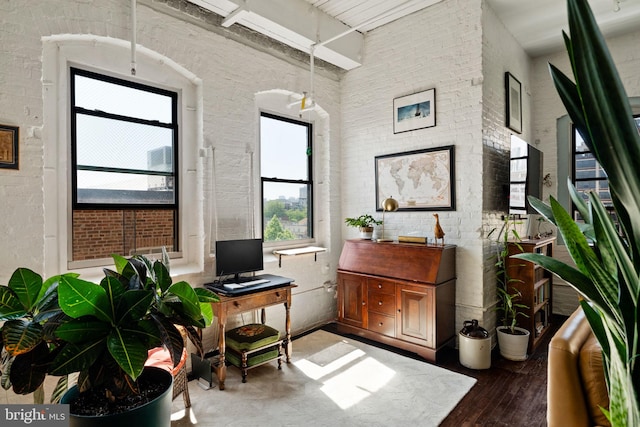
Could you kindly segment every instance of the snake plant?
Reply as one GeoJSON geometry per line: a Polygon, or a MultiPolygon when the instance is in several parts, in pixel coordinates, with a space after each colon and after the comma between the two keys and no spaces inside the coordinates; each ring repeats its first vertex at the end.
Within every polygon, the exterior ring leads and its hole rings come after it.
{"type": "Polygon", "coordinates": [[[596,193],[590,192],[586,202],[569,182],[570,195],[585,223],[577,224],[552,196],[549,205],[530,197],[530,202],[540,214],[556,225],[576,266],[572,267],[554,259],[535,254],[522,254],[517,257],[540,264],[572,285],[583,297],[581,305],[595,335],[602,347],[610,404],[608,409],[603,409],[613,426],[640,426],[640,356],[639,352],[640,336],[639,316],[640,280],[640,173],[636,163],[640,157],[640,138],[626,93],[603,37],[586,0],[567,0],[570,36],[563,34],[571,64],[575,83],[551,64],[550,72],[558,93],[571,119],[591,151],[608,176],[612,200],[621,232],[617,231],[615,224],[596,193]]]}

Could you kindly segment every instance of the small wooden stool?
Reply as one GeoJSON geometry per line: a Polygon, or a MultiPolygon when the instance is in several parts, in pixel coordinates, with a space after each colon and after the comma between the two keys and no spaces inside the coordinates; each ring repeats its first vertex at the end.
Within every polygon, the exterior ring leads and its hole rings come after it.
{"type": "Polygon", "coordinates": [[[267,325],[261,324],[249,324],[232,329],[225,334],[226,346],[225,358],[227,362],[241,369],[242,375],[242,382],[245,383],[248,369],[256,367],[276,359],[278,360],[278,369],[281,369],[283,354],[282,340],[279,331],[267,325]]]}

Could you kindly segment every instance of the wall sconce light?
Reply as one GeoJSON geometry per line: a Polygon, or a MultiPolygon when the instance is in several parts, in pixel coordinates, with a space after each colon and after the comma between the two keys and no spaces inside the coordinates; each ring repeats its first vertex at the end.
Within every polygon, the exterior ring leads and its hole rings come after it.
{"type": "Polygon", "coordinates": [[[394,212],[398,210],[399,206],[397,201],[391,197],[386,199],[381,203],[382,211],[382,234],[381,238],[377,239],[377,242],[390,242],[394,239],[386,239],[384,236],[384,228],[385,224],[384,219],[384,215],[385,211],[394,212]]]}

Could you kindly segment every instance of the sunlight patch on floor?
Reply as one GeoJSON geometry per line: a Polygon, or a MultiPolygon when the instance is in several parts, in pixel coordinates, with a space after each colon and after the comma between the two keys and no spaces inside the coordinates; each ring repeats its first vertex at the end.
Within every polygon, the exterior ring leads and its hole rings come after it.
{"type": "Polygon", "coordinates": [[[383,364],[372,358],[368,357],[350,368],[326,381],[321,390],[330,398],[342,409],[346,409],[356,404],[381,389],[389,382],[396,372],[383,364]]]}
{"type": "Polygon", "coordinates": [[[396,372],[373,358],[368,356],[365,352],[344,342],[341,342],[325,349],[305,359],[293,362],[305,375],[314,380],[321,380],[325,384],[319,389],[342,409],[346,409],[356,404],[379,390],[390,381],[396,372]]]}
{"type": "Polygon", "coordinates": [[[189,425],[196,425],[198,422],[193,410],[182,409],[171,414],[171,422],[175,421],[184,420],[187,416],[189,419],[189,425]]]}
{"type": "Polygon", "coordinates": [[[313,380],[317,380],[336,371],[346,365],[365,355],[363,351],[359,349],[355,349],[347,354],[323,366],[317,364],[307,359],[302,359],[293,363],[294,365],[302,371],[306,375],[313,380]]]}

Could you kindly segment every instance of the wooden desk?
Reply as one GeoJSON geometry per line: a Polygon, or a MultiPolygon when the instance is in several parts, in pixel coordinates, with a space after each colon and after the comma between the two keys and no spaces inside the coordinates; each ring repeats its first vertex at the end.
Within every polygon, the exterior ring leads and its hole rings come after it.
{"type": "Polygon", "coordinates": [[[452,245],[441,245],[405,243],[382,243],[366,240],[356,239],[345,241],[338,265],[338,328],[340,332],[350,333],[416,353],[428,360],[436,362],[437,352],[455,338],[455,288],[456,280],[455,255],[456,247],[452,245]]]}
{"type": "Polygon", "coordinates": [[[219,361],[216,371],[219,383],[219,389],[224,391],[226,375],[225,353],[226,349],[225,334],[226,323],[229,315],[237,314],[253,310],[261,309],[261,322],[264,324],[266,320],[265,307],[283,303],[285,307],[285,335],[283,345],[285,350],[286,362],[290,364],[290,359],[292,351],[292,346],[290,330],[290,311],[292,296],[292,289],[298,285],[291,283],[286,285],[257,292],[238,296],[231,296],[219,295],[219,301],[212,303],[213,311],[218,320],[219,336],[218,340],[219,352],[219,361]]]}

